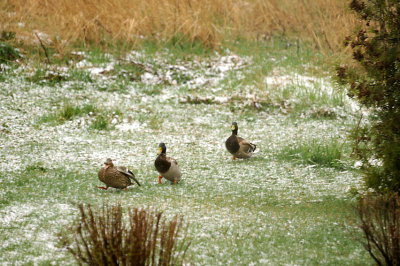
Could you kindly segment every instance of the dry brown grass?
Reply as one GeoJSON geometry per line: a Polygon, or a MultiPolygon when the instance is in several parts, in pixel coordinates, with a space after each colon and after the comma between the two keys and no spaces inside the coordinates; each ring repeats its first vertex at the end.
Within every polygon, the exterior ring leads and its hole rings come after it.
{"type": "Polygon", "coordinates": [[[128,215],[124,215],[121,205],[111,206],[103,206],[102,210],[94,209],[90,205],[86,206],[79,204],[79,208],[81,216],[78,223],[67,231],[60,235],[60,239],[62,244],[75,258],[80,265],[84,264],[93,265],[182,265],[188,245],[185,241],[186,236],[180,237],[183,224],[182,219],[176,216],[168,222],[162,219],[162,212],[153,212],[142,209],[132,208],[128,208],[128,215]]]}
{"type": "Polygon", "coordinates": [[[338,51],[342,49],[342,41],[355,24],[355,17],[347,12],[346,1],[328,0],[222,0],[116,0],[112,1],[104,0],[46,0],[42,1],[32,0],[0,0],[0,30],[15,31],[18,36],[27,36],[33,40],[37,39],[33,34],[35,30],[45,33],[49,36],[47,44],[51,43],[57,50],[76,42],[93,43],[97,45],[112,44],[119,41],[132,45],[139,44],[145,37],[162,42],[177,38],[186,38],[186,41],[200,41],[206,46],[215,48],[225,41],[238,38],[251,39],[258,39],[269,38],[275,35],[283,35],[313,42],[316,47],[324,51],[338,51]]]}

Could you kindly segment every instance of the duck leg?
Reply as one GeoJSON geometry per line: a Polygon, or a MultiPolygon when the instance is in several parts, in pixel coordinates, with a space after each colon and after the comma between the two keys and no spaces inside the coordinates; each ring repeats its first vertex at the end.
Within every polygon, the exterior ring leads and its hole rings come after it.
{"type": "Polygon", "coordinates": [[[161,184],[161,182],[162,176],[160,176],[162,175],[158,176],[158,183],[161,184]]]}
{"type": "Polygon", "coordinates": [[[175,179],[174,181],[174,185],[177,185],[177,181],[175,179]]]}
{"type": "Polygon", "coordinates": [[[236,156],[234,154],[233,156],[233,160],[236,160],[236,156]]]}
{"type": "Polygon", "coordinates": [[[107,190],[108,188],[109,187],[105,187],[95,186],[98,188],[103,190],[107,190]]]}

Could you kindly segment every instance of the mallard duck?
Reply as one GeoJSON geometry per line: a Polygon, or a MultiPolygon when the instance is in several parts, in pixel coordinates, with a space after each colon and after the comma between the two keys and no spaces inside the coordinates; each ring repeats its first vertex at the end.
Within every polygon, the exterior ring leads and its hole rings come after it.
{"type": "Polygon", "coordinates": [[[133,184],[130,179],[133,179],[140,187],[140,184],[133,173],[124,166],[115,166],[109,157],[104,163],[105,166],[99,170],[98,175],[99,180],[106,184],[106,187],[102,187],[96,186],[100,189],[106,190],[110,187],[124,189],[127,191],[127,187],[133,184]]]}
{"type": "Polygon", "coordinates": [[[242,138],[238,136],[237,137],[238,130],[238,126],[236,122],[233,122],[231,127],[232,131],[232,135],[226,140],[225,145],[227,149],[233,156],[233,161],[237,158],[250,158],[253,154],[256,149],[256,145],[249,142],[242,138]]]}
{"type": "Polygon", "coordinates": [[[158,155],[156,159],[155,160],[155,167],[158,172],[159,172],[158,181],[161,185],[161,181],[162,177],[163,177],[172,182],[176,185],[180,180],[182,175],[179,167],[177,162],[174,158],[166,156],[166,146],[164,143],[160,143],[158,147],[158,155]]]}

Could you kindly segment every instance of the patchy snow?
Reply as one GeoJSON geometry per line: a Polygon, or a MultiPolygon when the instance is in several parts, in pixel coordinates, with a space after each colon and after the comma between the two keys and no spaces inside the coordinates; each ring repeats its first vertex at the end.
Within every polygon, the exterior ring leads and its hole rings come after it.
{"type": "MultiPolygon", "coordinates": [[[[87,71],[93,79],[92,83],[70,80],[51,86],[47,84],[30,82],[24,76],[32,76],[36,70],[30,65],[14,70],[5,68],[1,71],[15,71],[0,84],[0,196],[5,202],[0,208],[0,238],[5,239],[0,245],[0,264],[7,264],[7,258],[14,257],[13,264],[40,264],[49,261],[69,261],[58,249],[55,234],[75,219],[77,202],[83,202],[98,205],[104,202],[163,210],[168,219],[180,213],[190,225],[188,234],[193,241],[187,255],[198,265],[314,264],[319,259],[310,257],[292,261],[287,259],[286,253],[304,251],[304,237],[321,227],[336,231],[339,226],[322,214],[316,217],[299,217],[292,211],[305,206],[323,204],[327,198],[346,199],[349,187],[360,187],[362,182],[356,172],[283,162],[276,159],[276,154],[288,147],[309,139],[329,140],[342,137],[355,118],[343,108],[340,112],[347,119],[339,120],[291,119],[281,111],[264,111],[261,102],[278,90],[268,88],[292,86],[316,90],[333,96],[332,86],[327,80],[294,73],[286,75],[275,74],[264,79],[266,89],[251,85],[233,85],[225,80],[231,77],[241,80],[248,66],[253,64],[252,57],[241,57],[227,51],[225,57],[218,54],[206,59],[197,58],[187,62],[176,61],[173,65],[168,60],[168,51],[157,54],[151,60],[139,51],[130,52],[124,60],[140,65],[145,70],[138,81],[124,81],[123,90],[111,90],[120,85],[115,67],[119,62],[108,55],[107,63],[95,65],[85,53],[77,51],[75,55],[81,58],[71,68],[87,71]],[[130,187],[126,193],[116,189],[98,191],[94,186],[100,184],[96,173],[109,156],[119,165],[125,165],[132,169],[143,187],[130,187]],[[94,113],[84,114],[62,123],[37,122],[43,115],[56,113],[67,102],[79,107],[89,103],[101,110],[108,110],[107,120],[115,129],[102,131],[89,128],[94,120],[94,113]],[[163,185],[157,185],[157,174],[153,166],[159,141],[167,143],[167,153],[178,160],[184,174],[181,184],[175,187],[164,181],[163,185]],[[257,152],[251,160],[232,161],[231,155],[225,150],[224,141],[231,133],[231,121],[239,122],[239,135],[257,144],[257,152]],[[283,236],[293,243],[290,247],[277,241],[283,236]],[[18,254],[22,248],[25,252],[22,256],[18,254]],[[121,115],[112,112],[116,109],[120,111],[121,115]]],[[[326,234],[327,243],[321,243],[321,248],[331,254],[335,253],[331,237],[326,234]]],[[[67,75],[70,69],[62,67],[47,70],[46,74],[67,75]]],[[[289,100],[278,104],[283,111],[291,108],[289,100]]],[[[360,251],[354,249],[352,256],[356,259],[360,251]]],[[[342,239],[337,241],[338,245],[345,244],[342,239]]]]}

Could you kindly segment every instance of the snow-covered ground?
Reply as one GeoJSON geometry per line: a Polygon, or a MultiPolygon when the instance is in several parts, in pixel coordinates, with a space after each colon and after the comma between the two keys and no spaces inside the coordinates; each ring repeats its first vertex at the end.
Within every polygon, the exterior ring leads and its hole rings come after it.
{"type": "Polygon", "coordinates": [[[291,72],[274,71],[262,79],[263,87],[246,79],[255,66],[252,57],[242,57],[229,52],[208,57],[170,63],[168,52],[157,54],[150,58],[135,50],[122,60],[108,56],[106,62],[99,64],[92,63],[84,53],[78,53],[82,60],[71,63],[69,68],[52,66],[43,76],[63,76],[66,80],[54,85],[29,81],[35,73],[35,67],[29,65],[5,71],[5,80],[0,82],[0,237],[0,264],[11,265],[56,263],[61,264],[74,262],[67,253],[60,253],[56,234],[77,217],[77,203],[103,204],[120,203],[124,206],[147,207],[164,211],[167,218],[180,213],[189,225],[189,237],[192,243],[187,256],[188,263],[199,265],[260,265],[283,264],[299,265],[316,264],[351,264],[368,261],[368,257],[358,244],[348,239],[343,229],[347,219],[338,214],[347,212],[349,188],[362,186],[358,171],[350,166],[343,169],[328,168],[279,160],[275,156],[289,147],[315,138],[322,143],[335,139],[346,144],[346,133],[354,121],[355,106],[343,95],[340,105],[335,106],[337,94],[329,80],[291,72]],[[119,165],[125,165],[132,169],[143,186],[130,188],[128,192],[111,189],[104,191],[97,190],[97,171],[108,156],[119,165]],[[166,142],[168,154],[176,158],[183,171],[183,180],[176,188],[167,183],[158,186],[154,163],[158,142],[166,142]],[[81,114],[68,121],[52,123],[43,122],[42,117],[56,113],[68,104],[74,106],[92,105],[105,116],[112,130],[97,130],[90,127],[97,114],[81,114]],[[258,150],[251,160],[234,161],[224,147],[224,141],[230,134],[231,121],[238,121],[240,135],[257,144],[258,150]],[[139,65],[143,70],[138,81],[120,79],[114,68],[121,63],[139,65]],[[318,109],[323,109],[335,114],[335,119],[313,119],[308,116],[318,109]],[[93,82],[85,82],[68,78],[72,69],[89,74],[93,82]],[[296,114],[295,106],[300,103],[311,94],[318,101],[296,114]]]}

